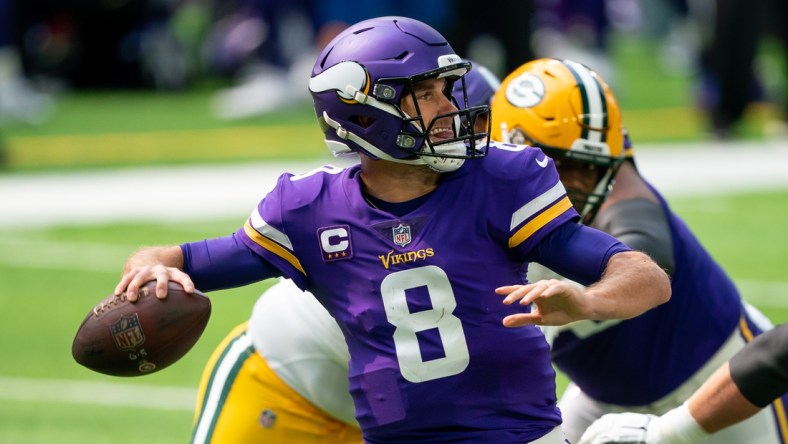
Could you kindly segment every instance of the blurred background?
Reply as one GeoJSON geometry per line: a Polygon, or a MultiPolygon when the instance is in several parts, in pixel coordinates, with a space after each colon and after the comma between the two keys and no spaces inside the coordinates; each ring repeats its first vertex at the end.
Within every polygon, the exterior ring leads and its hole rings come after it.
{"type": "Polygon", "coordinates": [[[528,1],[414,0],[355,1],[321,0],[62,0],[0,0],[0,135],[5,170],[249,159],[275,155],[306,156],[322,153],[305,85],[317,52],[338,32],[350,23],[380,15],[407,15],[427,22],[447,36],[457,52],[488,67],[501,77],[527,60],[542,56],[574,58],[598,70],[613,88],[624,110],[625,122],[636,142],[780,137],[786,134],[787,85],[786,2],[778,0],[739,1],[733,0],[535,0],[528,1]],[[298,131],[300,141],[280,141],[281,125],[311,125],[311,130],[298,131]],[[262,129],[272,124],[273,144],[262,129]],[[313,144],[315,151],[291,148],[313,144]],[[233,127],[232,138],[222,131],[233,127]]]}
{"type": "Polygon", "coordinates": [[[213,314],[200,342],[179,363],[144,378],[115,378],[94,373],[75,364],[69,352],[74,333],[89,309],[114,288],[126,257],[141,245],[184,242],[234,232],[281,171],[300,172],[331,160],[317,126],[307,90],[308,77],[318,52],[340,29],[365,18],[400,14],[423,20],[442,32],[460,55],[482,63],[501,77],[533,57],[569,57],[598,70],[614,90],[646,176],[667,192],[673,206],[737,283],[744,296],[776,322],[788,322],[788,236],[781,223],[788,218],[788,129],[785,118],[788,93],[787,1],[781,0],[483,0],[223,0],[0,0],[0,354],[0,443],[187,443],[199,374],[213,349],[232,327],[248,318],[253,303],[269,282],[212,294],[213,314]]]}

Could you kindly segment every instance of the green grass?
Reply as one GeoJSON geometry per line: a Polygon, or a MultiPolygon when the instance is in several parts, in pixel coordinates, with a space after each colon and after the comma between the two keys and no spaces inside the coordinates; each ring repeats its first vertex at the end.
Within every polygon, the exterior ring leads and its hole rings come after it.
{"type": "Polygon", "coordinates": [[[62,97],[52,120],[41,126],[11,126],[5,129],[6,169],[16,171],[161,164],[235,162],[266,159],[305,159],[327,154],[310,105],[302,104],[260,118],[234,121],[221,121],[210,113],[211,90],[196,90],[183,92],[163,93],[147,91],[72,94],[62,97]]]}
{"type": "MultiPolygon", "coordinates": [[[[139,378],[117,378],[96,374],[77,365],[70,356],[70,345],[77,327],[90,307],[114,287],[126,255],[141,245],[179,242],[228,233],[236,228],[240,221],[216,221],[176,225],[160,223],[65,226],[46,229],[0,230],[0,312],[5,314],[0,325],[0,350],[4,351],[0,365],[0,377],[15,377],[103,382],[121,382],[134,385],[196,387],[204,364],[215,346],[232,327],[246,319],[256,298],[267,287],[268,282],[212,294],[213,313],[203,337],[181,361],[158,373],[139,378]]],[[[788,236],[776,221],[788,219],[788,190],[770,193],[733,195],[721,197],[672,199],[672,203],[723,267],[738,281],[773,285],[771,292],[761,293],[761,287],[749,285],[742,287],[743,294],[777,323],[788,322],[788,285],[784,273],[784,264],[788,263],[788,236]]],[[[189,433],[192,413],[186,410],[177,411],[80,405],[49,401],[4,401],[0,402],[0,442],[33,444],[57,442],[65,444],[89,442],[122,444],[143,441],[154,443],[184,442],[189,433]]],[[[558,384],[561,391],[567,382],[561,376],[558,384]]]]}
{"type": "Polygon", "coordinates": [[[4,401],[0,405],[0,442],[7,444],[29,444],[74,443],[109,444],[132,443],[159,444],[187,443],[191,432],[189,422],[190,416],[189,412],[158,411],[152,412],[142,408],[103,408],[76,406],[53,403],[37,403],[10,401],[4,401]]]}

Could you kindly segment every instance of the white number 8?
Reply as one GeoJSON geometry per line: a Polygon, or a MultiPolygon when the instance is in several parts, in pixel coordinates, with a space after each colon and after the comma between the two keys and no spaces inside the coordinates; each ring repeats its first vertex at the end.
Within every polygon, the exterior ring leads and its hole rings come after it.
{"type": "Polygon", "coordinates": [[[393,273],[387,276],[381,284],[381,293],[387,317],[390,323],[396,327],[393,338],[401,372],[406,380],[417,383],[454,375],[463,371],[469,363],[469,353],[461,322],[453,313],[457,303],[447,276],[443,270],[434,266],[427,266],[393,273]],[[444,351],[444,357],[426,361],[422,359],[416,332],[437,328],[444,351]],[[411,313],[408,308],[406,298],[406,290],[426,286],[432,305],[432,309],[411,313]]]}

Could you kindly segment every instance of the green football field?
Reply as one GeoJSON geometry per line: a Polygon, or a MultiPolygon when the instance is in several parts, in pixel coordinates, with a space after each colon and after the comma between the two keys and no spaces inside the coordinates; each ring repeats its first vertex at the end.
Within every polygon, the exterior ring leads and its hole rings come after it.
{"type": "MultiPolygon", "coordinates": [[[[183,360],[158,373],[141,378],[117,378],[96,374],[77,365],[69,353],[74,333],[88,310],[114,288],[126,256],[142,245],[179,242],[226,234],[238,228],[241,220],[204,220],[186,224],[142,223],[83,224],[42,228],[0,228],[0,351],[0,444],[144,443],[186,443],[190,431],[194,394],[203,366],[214,347],[232,327],[246,319],[257,296],[268,286],[268,282],[212,294],[213,314],[202,338],[183,360]]],[[[53,119],[42,127],[14,126],[0,127],[5,163],[0,175],[33,175],[58,171],[159,164],[211,163],[235,163],[253,159],[306,159],[325,154],[325,150],[308,104],[300,104],[274,115],[234,122],[219,121],[209,113],[210,87],[166,94],[147,92],[81,92],[61,96],[53,119]]],[[[745,297],[776,323],[788,321],[788,236],[782,222],[788,219],[788,189],[702,198],[673,198],[671,203],[737,283],[745,297]]],[[[704,140],[703,121],[689,101],[691,86],[687,79],[668,78],[658,73],[647,49],[624,45],[619,49],[622,69],[619,96],[628,128],[638,142],[704,140]]],[[[764,108],[752,107],[744,130],[747,137],[760,137],[764,108]]],[[[566,383],[559,376],[559,391],[566,383]]]]}

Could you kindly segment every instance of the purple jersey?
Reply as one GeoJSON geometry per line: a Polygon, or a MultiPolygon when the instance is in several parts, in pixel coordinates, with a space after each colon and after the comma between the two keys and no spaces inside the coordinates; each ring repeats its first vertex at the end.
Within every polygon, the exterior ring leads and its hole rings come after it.
{"type": "MultiPolygon", "coordinates": [[[[502,318],[524,310],[520,305],[504,306],[494,288],[522,282],[525,258],[546,234],[577,217],[550,159],[536,148],[493,144],[489,157],[465,163],[458,171],[443,175],[441,185],[416,209],[400,217],[373,208],[365,201],[360,188],[359,166],[342,169],[327,166],[303,175],[282,174],[275,188],[262,200],[237,236],[253,250],[303,288],[312,292],[340,324],[351,354],[349,377],[358,420],[368,442],[529,442],[543,435],[562,422],[556,406],[555,375],[550,362],[548,345],[537,327],[504,328],[502,318]]],[[[571,264],[578,267],[600,266],[596,264],[571,264]]]]}
{"type": "Polygon", "coordinates": [[[731,280],[703,247],[681,219],[671,211],[665,199],[652,187],[667,218],[673,247],[674,269],[671,278],[672,297],[668,302],[630,320],[595,323],[584,321],[561,333],[554,339],[552,357],[558,368],[564,372],[587,394],[598,401],[611,404],[634,406],[650,404],[671,392],[702,367],[728,338],[743,318],[742,302],[739,293],[731,280]],[[594,363],[593,371],[589,371],[589,363],[594,363]]]}

